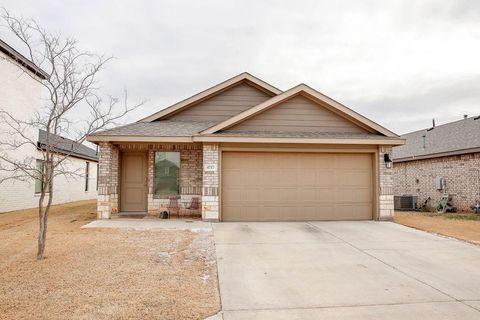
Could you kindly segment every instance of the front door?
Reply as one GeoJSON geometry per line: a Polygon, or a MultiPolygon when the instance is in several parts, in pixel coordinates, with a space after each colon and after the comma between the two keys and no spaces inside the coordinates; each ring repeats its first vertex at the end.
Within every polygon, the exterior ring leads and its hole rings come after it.
{"type": "Polygon", "coordinates": [[[147,153],[126,152],[122,154],[121,169],[121,187],[120,210],[126,212],[128,211],[133,212],[147,212],[147,153]]]}

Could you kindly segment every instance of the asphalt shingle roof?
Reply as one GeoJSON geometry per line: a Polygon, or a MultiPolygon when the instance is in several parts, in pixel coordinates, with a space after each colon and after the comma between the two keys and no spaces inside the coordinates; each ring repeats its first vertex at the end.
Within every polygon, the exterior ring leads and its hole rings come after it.
{"type": "Polygon", "coordinates": [[[426,129],[413,132],[400,136],[406,140],[405,145],[394,147],[392,156],[394,160],[416,157],[428,158],[429,155],[434,156],[440,153],[452,152],[477,148],[480,148],[480,119],[473,117],[437,126],[431,130],[426,129]],[[425,148],[424,146],[425,139],[425,148]]]}
{"type": "Polygon", "coordinates": [[[367,138],[381,138],[390,139],[382,135],[367,133],[334,132],[291,132],[283,131],[285,132],[273,131],[242,131],[230,130],[228,131],[224,131],[218,132],[212,135],[219,136],[245,137],[274,138],[312,138],[310,139],[319,138],[333,139],[338,138],[357,138],[362,139],[367,138]]]}
{"type": "Polygon", "coordinates": [[[161,121],[147,122],[138,122],[115,128],[99,132],[94,134],[96,136],[141,136],[164,137],[189,137],[198,133],[216,124],[218,122],[206,121],[184,121],[162,120],[161,121]]]}
{"type": "MultiPolygon", "coordinates": [[[[78,157],[95,161],[98,161],[98,156],[97,151],[82,144],[77,143],[74,141],[54,134],[50,134],[50,144],[57,152],[61,152],[69,154],[78,157]]],[[[41,129],[39,130],[38,145],[39,148],[46,148],[47,132],[41,129]]]]}

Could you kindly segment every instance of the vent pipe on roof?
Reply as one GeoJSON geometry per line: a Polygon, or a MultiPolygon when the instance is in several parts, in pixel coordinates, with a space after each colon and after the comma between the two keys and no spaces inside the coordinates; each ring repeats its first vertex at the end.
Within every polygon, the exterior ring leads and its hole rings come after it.
{"type": "Polygon", "coordinates": [[[434,129],[435,127],[435,120],[433,117],[432,122],[432,127],[426,130],[429,131],[430,131],[434,129]]]}
{"type": "Polygon", "coordinates": [[[463,114],[463,119],[467,119],[468,117],[469,116],[465,114],[464,116],[463,114]]]}

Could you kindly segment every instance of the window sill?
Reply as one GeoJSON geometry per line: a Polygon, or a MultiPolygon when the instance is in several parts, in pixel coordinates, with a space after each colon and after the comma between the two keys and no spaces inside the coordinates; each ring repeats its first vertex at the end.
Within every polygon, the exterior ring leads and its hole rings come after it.
{"type": "Polygon", "coordinates": [[[181,195],[158,195],[154,194],[153,197],[155,199],[180,199],[181,197],[181,195]]]}
{"type": "MultiPolygon", "coordinates": [[[[40,197],[41,195],[41,193],[34,193],[34,197],[40,197]]],[[[49,195],[48,191],[47,193],[46,191],[45,195],[49,195]]]]}

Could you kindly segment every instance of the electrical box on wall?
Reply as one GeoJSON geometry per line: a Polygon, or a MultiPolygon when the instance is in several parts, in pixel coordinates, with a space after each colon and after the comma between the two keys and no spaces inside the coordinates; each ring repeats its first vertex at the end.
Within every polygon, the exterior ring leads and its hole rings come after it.
{"type": "Polygon", "coordinates": [[[445,190],[446,188],[446,179],[443,177],[437,177],[435,180],[435,188],[438,190],[445,190]]]}

